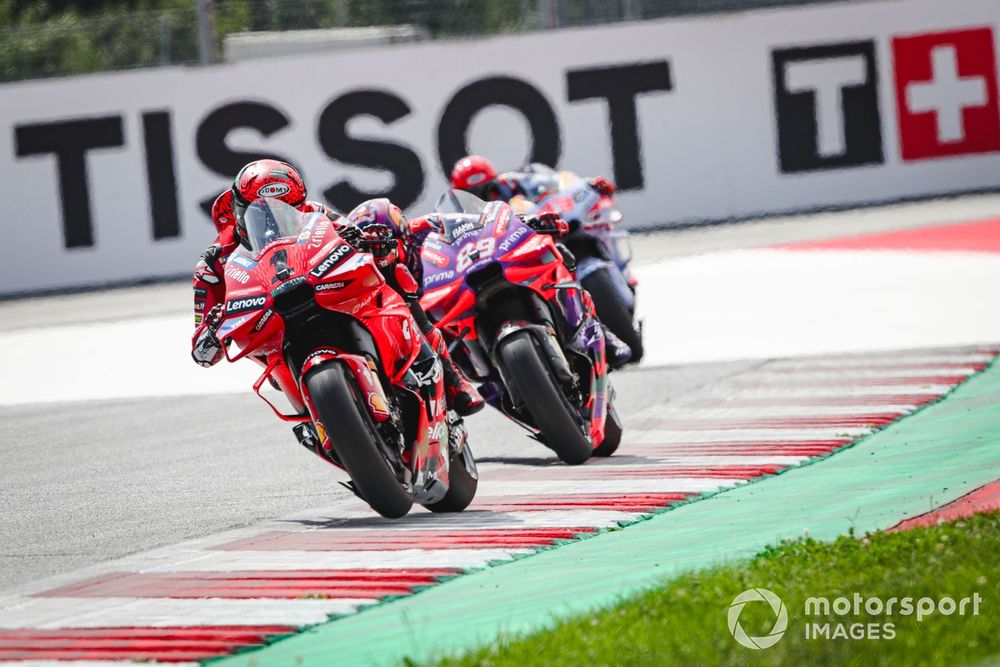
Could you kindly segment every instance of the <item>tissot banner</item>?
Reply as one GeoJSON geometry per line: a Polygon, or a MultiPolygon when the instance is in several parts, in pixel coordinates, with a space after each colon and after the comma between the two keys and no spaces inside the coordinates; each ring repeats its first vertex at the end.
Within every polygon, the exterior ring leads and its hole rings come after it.
{"type": "Polygon", "coordinates": [[[461,40],[262,60],[204,68],[172,68],[0,85],[0,173],[4,190],[2,223],[7,255],[0,294],[178,275],[189,269],[214,232],[205,209],[247,160],[266,155],[284,158],[303,169],[311,195],[345,211],[371,196],[389,196],[412,214],[427,212],[446,185],[451,164],[467,151],[488,155],[502,171],[532,160],[616,180],[627,225],[634,228],[806,210],[1000,187],[1000,114],[997,61],[1000,5],[996,0],[884,0],[615,25],[476,40],[461,40]]]}

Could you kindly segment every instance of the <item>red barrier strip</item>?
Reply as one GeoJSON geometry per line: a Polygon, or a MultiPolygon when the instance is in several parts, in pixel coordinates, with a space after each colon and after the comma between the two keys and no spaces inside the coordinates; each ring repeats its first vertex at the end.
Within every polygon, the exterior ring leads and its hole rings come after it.
{"type": "Polygon", "coordinates": [[[953,252],[1000,253],[1000,218],[967,223],[942,225],[837,238],[827,240],[803,242],[773,246],[775,248],[794,250],[877,250],[933,252],[949,251],[953,252]]]}
{"type": "Polygon", "coordinates": [[[214,571],[167,573],[111,573],[97,578],[44,592],[38,597],[129,597],[162,598],[294,599],[307,596],[325,598],[356,598],[375,599],[392,595],[403,595],[411,593],[415,587],[436,583],[441,576],[456,574],[459,570],[438,568],[439,569],[383,570],[323,570],[218,572],[214,571]]]}
{"type": "Polygon", "coordinates": [[[888,532],[897,532],[919,527],[932,526],[945,521],[952,521],[967,517],[977,513],[1000,510],[1000,480],[997,480],[951,502],[935,510],[903,521],[891,528],[888,532]]]}
{"type": "Polygon", "coordinates": [[[296,632],[297,628],[285,626],[204,626],[200,627],[134,627],[0,630],[0,660],[153,660],[163,662],[177,662],[198,660],[230,653],[233,649],[262,643],[274,636],[296,632]]]}
{"type": "Polygon", "coordinates": [[[337,551],[425,549],[506,548],[522,548],[536,546],[548,546],[561,539],[571,539],[578,533],[593,532],[593,528],[582,527],[578,528],[529,528],[493,530],[446,530],[432,531],[404,530],[398,531],[370,530],[318,531],[285,532],[275,531],[218,546],[217,550],[234,551],[248,550],[261,551],[337,551]]]}

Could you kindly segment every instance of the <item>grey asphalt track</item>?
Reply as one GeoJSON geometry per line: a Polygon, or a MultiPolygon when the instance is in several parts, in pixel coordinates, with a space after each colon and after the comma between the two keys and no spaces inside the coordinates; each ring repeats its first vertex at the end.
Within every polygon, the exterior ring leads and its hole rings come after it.
{"type": "MultiPolygon", "coordinates": [[[[351,494],[336,484],[333,468],[297,445],[288,426],[278,421],[260,400],[249,394],[107,401],[0,408],[0,470],[4,471],[0,499],[0,592],[17,585],[147,549],[314,508],[331,506],[351,494]]],[[[626,425],[630,416],[654,403],[683,394],[760,362],[739,362],[617,372],[613,379],[626,425]]],[[[469,419],[473,447],[479,460],[520,459],[528,465],[554,459],[550,452],[500,415],[487,411],[469,419]]]]}

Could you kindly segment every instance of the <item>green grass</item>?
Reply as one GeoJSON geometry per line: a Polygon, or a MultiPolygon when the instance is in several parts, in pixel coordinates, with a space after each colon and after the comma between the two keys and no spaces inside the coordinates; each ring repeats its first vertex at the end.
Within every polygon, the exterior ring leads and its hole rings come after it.
{"type": "MultiPolygon", "coordinates": [[[[560,665],[741,665],[745,664],[850,665],[938,665],[977,664],[988,658],[1000,659],[1000,511],[953,523],[895,534],[875,534],[859,539],[847,535],[830,544],[807,538],[770,547],[751,560],[688,574],[606,610],[559,622],[553,629],[521,638],[507,638],[466,656],[441,660],[440,666],[475,665],[491,666],[560,665]],[[805,602],[808,597],[852,598],[855,592],[866,598],[951,597],[955,600],[978,593],[982,600],[976,616],[968,604],[965,615],[944,616],[936,612],[918,622],[915,615],[870,615],[862,608],[860,614],[805,616],[805,602]],[[726,616],[732,600],[749,588],[764,588],[778,594],[788,609],[788,627],[783,639],[771,648],[756,651],[740,646],[729,633],[726,616]],[[881,629],[886,621],[894,624],[895,639],[805,639],[806,626],[811,623],[838,624],[877,623],[881,629]]],[[[767,635],[776,617],[766,603],[747,603],[739,620],[749,636],[767,635]]]]}

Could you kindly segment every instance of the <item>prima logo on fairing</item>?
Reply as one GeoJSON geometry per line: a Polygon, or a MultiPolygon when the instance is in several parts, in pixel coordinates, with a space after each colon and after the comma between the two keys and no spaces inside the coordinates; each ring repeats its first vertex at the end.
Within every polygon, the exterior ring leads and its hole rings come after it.
{"type": "Polygon", "coordinates": [[[258,309],[264,306],[267,299],[266,295],[261,294],[259,295],[231,300],[226,303],[226,315],[232,315],[258,309]]]}
{"type": "Polygon", "coordinates": [[[452,269],[447,271],[443,271],[429,276],[425,279],[425,285],[429,286],[435,284],[452,280],[455,276],[455,273],[452,269]]]}
{"type": "Polygon", "coordinates": [[[343,261],[354,250],[349,244],[341,244],[332,250],[331,252],[323,261],[310,271],[310,275],[317,278],[321,278],[328,274],[331,270],[343,261]]]}
{"type": "Polygon", "coordinates": [[[516,229],[498,246],[501,253],[505,253],[516,245],[531,231],[529,227],[523,226],[516,229]]]}
{"type": "Polygon", "coordinates": [[[257,192],[257,197],[268,198],[274,198],[282,196],[286,194],[290,191],[290,186],[283,183],[271,183],[261,187],[257,192]]]}

